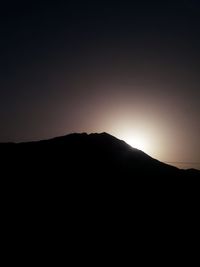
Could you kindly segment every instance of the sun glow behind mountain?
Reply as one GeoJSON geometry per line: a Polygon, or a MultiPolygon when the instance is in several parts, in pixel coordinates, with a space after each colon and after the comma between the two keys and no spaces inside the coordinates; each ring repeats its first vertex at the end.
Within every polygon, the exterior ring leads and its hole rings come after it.
{"type": "Polygon", "coordinates": [[[141,135],[137,134],[139,135],[130,134],[126,136],[125,135],[124,140],[125,142],[134,148],[144,151],[148,151],[149,149],[149,145],[148,140],[145,136],[141,135]]]}

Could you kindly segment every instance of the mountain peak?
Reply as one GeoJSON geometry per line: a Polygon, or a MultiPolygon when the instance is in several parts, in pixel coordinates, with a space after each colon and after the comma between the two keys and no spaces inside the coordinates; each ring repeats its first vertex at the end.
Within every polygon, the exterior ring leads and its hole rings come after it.
{"type": "Polygon", "coordinates": [[[160,178],[164,176],[177,176],[184,177],[199,176],[200,174],[197,170],[190,170],[186,172],[175,167],[166,164],[154,159],[140,150],[133,148],[122,140],[121,140],[105,132],[100,133],[75,133],[47,140],[42,140],[37,142],[20,143],[15,145],[14,142],[11,147],[7,144],[1,147],[1,151],[4,156],[3,160],[8,159],[7,162],[14,162],[18,160],[31,168],[34,168],[34,163],[37,166],[46,166],[43,168],[55,168],[66,173],[66,169],[70,173],[75,173],[81,170],[84,175],[98,175],[99,171],[103,175],[107,174],[116,175],[120,174],[123,177],[147,177],[156,176],[160,178]],[[19,158],[20,152],[21,150],[22,152],[19,158]],[[29,160],[33,157],[32,161],[29,160]]]}

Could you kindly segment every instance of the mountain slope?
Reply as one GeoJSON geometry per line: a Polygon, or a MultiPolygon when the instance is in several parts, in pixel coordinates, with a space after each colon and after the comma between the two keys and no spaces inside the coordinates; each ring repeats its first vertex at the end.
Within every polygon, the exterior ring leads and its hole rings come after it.
{"type": "Polygon", "coordinates": [[[131,147],[123,141],[116,138],[106,133],[96,134],[84,134],[72,134],[44,141],[23,143],[16,144],[12,143],[0,145],[2,161],[5,164],[13,165],[17,163],[18,168],[25,168],[34,172],[39,171],[48,175],[53,173],[57,175],[78,176],[76,175],[88,176],[88,177],[101,175],[101,177],[109,176],[134,177],[178,177],[200,177],[200,172],[196,170],[191,170],[185,171],[158,161],[152,158],[143,152],[131,147]]]}

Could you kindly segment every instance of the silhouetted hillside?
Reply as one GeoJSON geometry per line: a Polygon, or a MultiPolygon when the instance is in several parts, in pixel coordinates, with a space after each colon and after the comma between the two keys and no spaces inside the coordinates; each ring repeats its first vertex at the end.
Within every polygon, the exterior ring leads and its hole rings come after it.
{"type": "Polygon", "coordinates": [[[9,165],[8,170],[12,170],[12,166],[16,165],[15,169],[23,173],[26,168],[27,175],[30,172],[35,173],[39,173],[45,176],[52,175],[66,177],[96,177],[101,176],[103,180],[107,177],[124,177],[137,178],[144,177],[148,178],[157,177],[161,178],[168,177],[200,177],[200,172],[196,170],[181,170],[175,167],[163,163],[152,158],[143,152],[133,148],[124,142],[106,133],[96,134],[89,134],[83,133],[81,134],[72,134],[48,140],[35,142],[19,143],[17,144],[13,143],[1,144],[0,147],[3,165],[9,165]]]}
{"type": "MultiPolygon", "coordinates": [[[[122,141],[105,133],[100,134],[73,134],[45,141],[15,144],[0,144],[0,150],[1,160],[0,169],[2,198],[4,213],[3,218],[6,218],[6,226],[9,230],[7,232],[14,236],[18,234],[17,241],[22,239],[22,234],[31,241],[36,239],[35,244],[43,244],[42,239],[46,240],[48,246],[55,236],[61,238],[60,244],[71,235],[73,243],[82,238],[84,247],[88,237],[88,233],[99,241],[99,237],[104,236],[104,243],[110,235],[111,228],[113,230],[112,240],[118,239],[118,233],[119,229],[129,237],[132,230],[141,232],[146,236],[146,231],[154,234],[154,229],[159,229],[158,234],[164,233],[168,235],[171,231],[168,225],[173,225],[175,218],[182,212],[184,216],[175,228],[177,230],[186,216],[185,212],[195,207],[195,203],[199,203],[199,183],[197,179],[187,179],[194,177],[200,177],[199,172],[194,170],[186,171],[164,164],[150,157],[141,151],[134,149],[122,141]],[[166,226],[162,227],[162,221],[166,222],[166,226]]],[[[194,214],[199,215],[196,208],[194,214]]]]}

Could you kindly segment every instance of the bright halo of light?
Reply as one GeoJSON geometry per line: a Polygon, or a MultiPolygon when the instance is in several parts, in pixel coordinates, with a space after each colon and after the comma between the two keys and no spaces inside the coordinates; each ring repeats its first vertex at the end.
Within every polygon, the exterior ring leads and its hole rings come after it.
{"type": "Polygon", "coordinates": [[[146,150],[147,152],[149,147],[148,144],[147,140],[144,136],[140,135],[127,135],[129,136],[125,136],[124,139],[125,142],[134,148],[141,150],[145,152],[146,150]]]}

